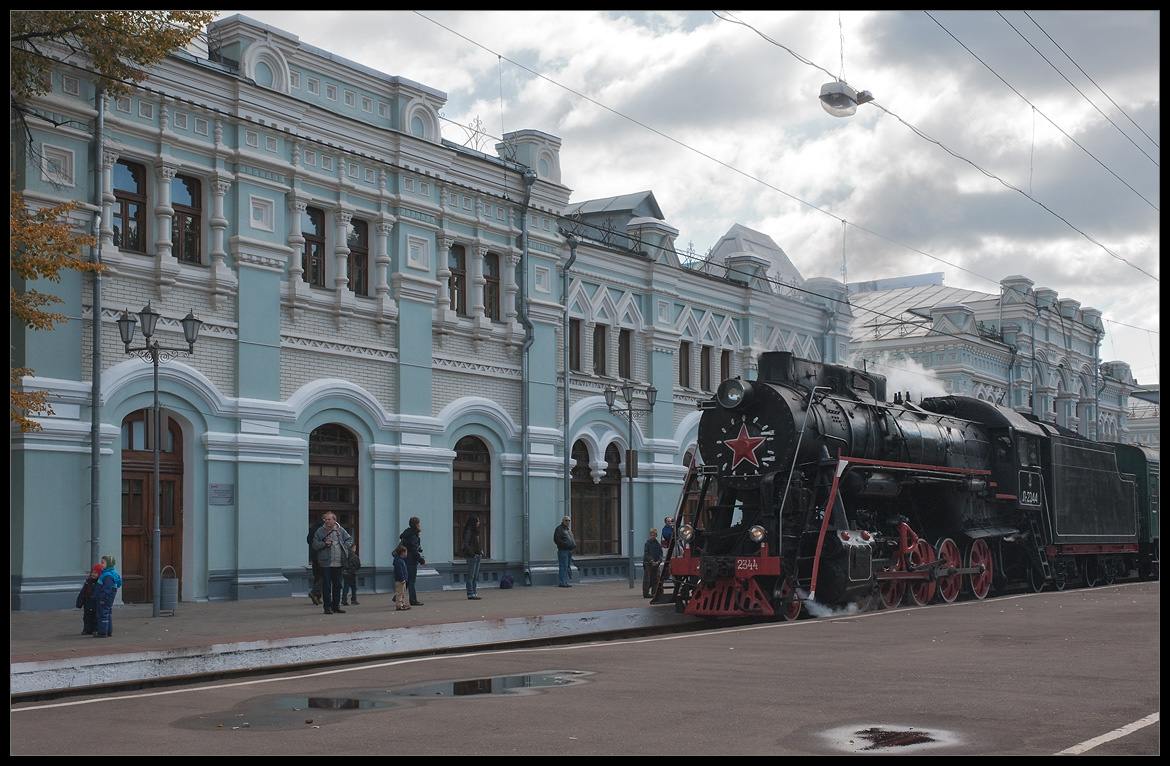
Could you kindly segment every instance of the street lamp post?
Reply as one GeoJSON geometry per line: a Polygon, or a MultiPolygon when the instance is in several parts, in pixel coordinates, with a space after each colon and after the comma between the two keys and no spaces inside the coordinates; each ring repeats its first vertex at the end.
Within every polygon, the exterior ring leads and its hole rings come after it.
{"type": "Polygon", "coordinates": [[[634,389],[633,383],[627,380],[620,387],[626,407],[615,407],[616,390],[608,385],[604,391],[605,401],[610,412],[616,414],[624,412],[627,416],[628,430],[628,448],[626,454],[626,472],[628,483],[629,547],[629,588],[635,588],[635,535],[633,505],[633,480],[636,474],[637,454],[633,447],[633,413],[638,412],[651,412],[656,401],[657,389],[652,386],[646,391],[647,408],[633,407],[634,389]]]}
{"type": "Polygon", "coordinates": [[[153,463],[154,497],[152,545],[152,567],[153,617],[159,617],[161,609],[161,535],[160,520],[161,492],[159,459],[161,436],[161,411],[159,399],[159,363],[171,360],[179,354],[191,356],[202,322],[193,315],[193,310],[181,320],[184,336],[188,345],[187,349],[166,347],[152,340],[160,316],[148,303],[139,313],[145,345],[138,348],[131,348],[136,321],[125,309],[117,322],[121,338],[127,354],[135,354],[153,365],[153,391],[154,395],[153,412],[154,431],[153,438],[153,463]]]}

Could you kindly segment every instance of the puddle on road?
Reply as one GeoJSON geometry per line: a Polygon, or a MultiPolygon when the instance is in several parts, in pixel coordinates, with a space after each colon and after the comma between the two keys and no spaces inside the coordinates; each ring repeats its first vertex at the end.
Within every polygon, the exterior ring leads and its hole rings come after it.
{"type": "Polygon", "coordinates": [[[902,725],[872,724],[859,726],[842,726],[822,733],[837,749],[854,753],[888,753],[915,754],[928,750],[956,744],[960,740],[953,732],[937,729],[928,730],[923,728],[902,725]]]}
{"type": "Polygon", "coordinates": [[[242,729],[305,728],[316,727],[339,720],[341,714],[378,709],[389,709],[420,702],[467,696],[520,694],[583,683],[590,672],[573,670],[557,670],[536,673],[430,683],[397,688],[347,690],[316,696],[279,696],[254,698],[243,703],[233,710],[189,717],[176,721],[173,725],[187,729],[242,729]]]}

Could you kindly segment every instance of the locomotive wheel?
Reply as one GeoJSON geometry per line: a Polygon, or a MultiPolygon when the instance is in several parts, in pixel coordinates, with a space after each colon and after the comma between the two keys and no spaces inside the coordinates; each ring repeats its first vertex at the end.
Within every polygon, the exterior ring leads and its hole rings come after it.
{"type": "Polygon", "coordinates": [[[1086,587],[1091,588],[1096,586],[1100,582],[1099,569],[1100,569],[1098,560],[1095,556],[1090,556],[1085,558],[1083,566],[1083,576],[1086,587]]]}
{"type": "Polygon", "coordinates": [[[778,598],[774,599],[773,606],[776,614],[782,621],[792,621],[798,619],[802,608],[802,600],[799,593],[796,589],[793,581],[791,577],[784,580],[779,590],[778,598]]]}
{"type": "Polygon", "coordinates": [[[1116,569],[1108,562],[1103,562],[1101,567],[1103,571],[1103,578],[1106,585],[1112,585],[1116,578],[1116,569]]]}
{"type": "MultiPolygon", "coordinates": [[[[940,576],[937,581],[937,593],[939,600],[945,603],[951,603],[956,600],[961,590],[962,582],[962,575],[953,575],[951,576],[940,576]]],[[[942,538],[937,544],[938,559],[946,561],[946,566],[957,569],[962,567],[962,556],[958,546],[951,538],[942,538]]]]}
{"type": "MultiPolygon", "coordinates": [[[[888,580],[886,581],[881,581],[879,586],[881,601],[886,608],[892,609],[897,607],[903,599],[906,588],[905,582],[900,580],[888,580]]],[[[905,566],[902,558],[898,557],[893,565],[883,571],[905,571],[905,566]]]]}
{"type": "Polygon", "coordinates": [[[1035,567],[1029,565],[1027,573],[1028,584],[1033,593],[1039,593],[1045,588],[1045,581],[1041,572],[1035,567]]]}
{"type": "MultiPolygon", "coordinates": [[[[936,581],[931,580],[913,581],[909,584],[907,597],[913,605],[922,606],[928,604],[933,600],[937,587],[936,581]]],[[[936,559],[934,551],[925,540],[919,539],[918,543],[908,556],[911,568],[931,563],[936,559]]]]}
{"type": "Polygon", "coordinates": [[[1063,591],[1067,584],[1067,580],[1063,574],[1056,574],[1054,577],[1054,586],[1057,591],[1063,591]]]}
{"type": "Polygon", "coordinates": [[[968,548],[966,557],[967,567],[984,567],[982,573],[973,573],[968,576],[968,583],[970,591],[976,599],[982,600],[987,596],[991,588],[993,577],[993,568],[991,551],[986,541],[981,538],[973,541],[968,548]]]}

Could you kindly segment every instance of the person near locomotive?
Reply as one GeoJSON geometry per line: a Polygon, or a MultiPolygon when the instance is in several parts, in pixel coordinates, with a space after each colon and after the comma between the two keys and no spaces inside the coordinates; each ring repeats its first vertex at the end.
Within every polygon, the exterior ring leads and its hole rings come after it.
{"type": "Polygon", "coordinates": [[[96,602],[96,624],[93,637],[98,638],[112,636],[112,607],[118,590],[122,585],[122,579],[116,568],[116,557],[109,555],[101,558],[103,569],[96,582],[93,596],[96,602]]]}
{"type": "Polygon", "coordinates": [[[663,549],[658,540],[658,530],[652,527],[649,532],[649,536],[644,545],[643,566],[643,598],[652,598],[657,587],[658,583],[660,568],[663,558],[663,549]]]}
{"type": "Polygon", "coordinates": [[[312,571],[313,582],[309,591],[308,595],[314,605],[321,605],[321,599],[322,571],[318,562],[316,552],[312,547],[314,537],[318,529],[320,529],[324,522],[324,514],[317,521],[310,525],[306,539],[309,550],[309,558],[312,571]]]}
{"type": "Polygon", "coordinates": [[[467,564],[466,583],[466,591],[468,600],[480,600],[477,591],[479,569],[483,552],[481,545],[480,530],[480,521],[478,515],[471,515],[464,526],[462,552],[467,564]]]}
{"type": "Polygon", "coordinates": [[[661,547],[664,549],[669,549],[673,541],[674,529],[674,519],[671,517],[664,517],[664,524],[661,533],[661,547]]]}
{"type": "Polygon", "coordinates": [[[554,530],[553,541],[557,548],[558,562],[558,586],[566,588],[571,587],[568,581],[571,575],[572,559],[572,554],[576,546],[576,542],[570,527],[572,519],[568,516],[564,516],[560,525],[554,530]]]}
{"type": "Polygon", "coordinates": [[[356,544],[350,547],[343,573],[343,583],[341,603],[343,607],[350,604],[359,605],[356,592],[357,574],[361,566],[356,544]]]}
{"type": "Polygon", "coordinates": [[[410,606],[423,606],[422,602],[418,601],[416,589],[417,570],[419,565],[426,565],[421,544],[421,522],[419,517],[411,517],[408,526],[400,535],[401,543],[407,547],[406,561],[408,572],[408,579],[407,588],[410,606]]]}
{"type": "Polygon", "coordinates": [[[83,635],[92,635],[95,631],[97,623],[97,602],[94,595],[97,581],[103,570],[102,565],[98,564],[93,566],[78,595],[76,602],[76,608],[83,609],[83,635]]]}
{"type": "Polygon", "coordinates": [[[352,537],[337,522],[335,513],[329,512],[324,515],[324,522],[314,535],[312,546],[317,553],[317,559],[323,571],[322,592],[324,614],[334,614],[345,613],[340,607],[340,599],[344,567],[348,556],[347,551],[353,546],[352,537]]]}

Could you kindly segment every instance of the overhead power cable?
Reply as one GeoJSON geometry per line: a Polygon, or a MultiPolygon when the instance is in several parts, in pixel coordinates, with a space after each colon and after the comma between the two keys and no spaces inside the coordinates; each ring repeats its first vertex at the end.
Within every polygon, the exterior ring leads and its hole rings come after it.
{"type": "Polygon", "coordinates": [[[1031,106],[1055,128],[1063,135],[1110,174],[1156,211],[1160,211],[1158,207],[1112,170],[1038,108],[1032,103],[1012,85],[977,55],[940,22],[932,16],[929,11],[923,11],[929,18],[978,61],[990,72],[1014,93],[1031,106]]]}
{"type": "Polygon", "coordinates": [[[1086,71],[1071,57],[1027,11],[1022,11],[1032,22],[1068,59],[1110,102],[1116,108],[1156,147],[1160,148],[1159,142],[1152,137],[1139,125],[1130,116],[1086,71]]]}
{"type": "Polygon", "coordinates": [[[1026,43],[1063,79],[1088,103],[1127,140],[1141,153],[1149,159],[1156,167],[1160,167],[1159,163],[1145,151],[1081,90],[1026,37],[1020,31],[1011,21],[1004,16],[1002,12],[996,11],[997,15],[1026,43]]]}
{"type": "MultiPolygon", "coordinates": [[[[984,175],[1019,193],[1040,207],[1086,239],[1099,247],[1114,258],[1156,281],[1161,281],[1153,275],[1119,255],[1023,190],[1009,183],[931,137],[913,125],[875,101],[868,102],[900,122],[921,138],[935,144],[954,157],[967,163],[984,175]]],[[[823,67],[811,61],[756,29],[751,25],[733,17],[727,18],[716,13],[716,18],[744,26],[753,31],[762,38],[793,55],[800,62],[826,73],[831,77],[835,76],[823,67]]]]}

